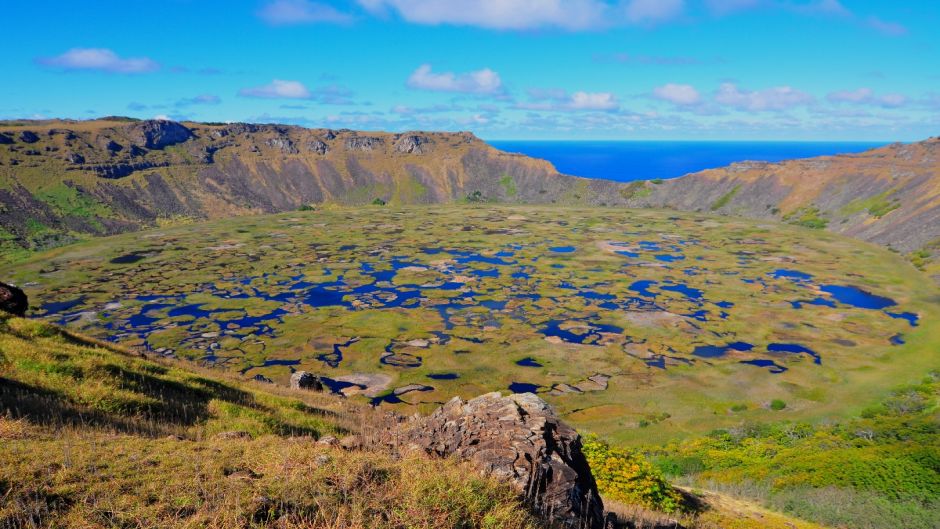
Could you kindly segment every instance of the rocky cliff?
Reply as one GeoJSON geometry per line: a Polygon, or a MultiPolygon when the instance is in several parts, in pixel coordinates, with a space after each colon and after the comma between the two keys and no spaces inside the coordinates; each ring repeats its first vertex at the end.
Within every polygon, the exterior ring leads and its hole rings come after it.
{"type": "Polygon", "coordinates": [[[496,150],[469,133],[388,133],[304,128],[278,125],[178,123],[169,121],[138,121],[115,118],[91,121],[0,122],[0,240],[11,246],[38,248],[60,244],[81,233],[99,235],[131,230],[181,218],[202,219],[283,211],[318,203],[357,205],[374,203],[413,204],[468,201],[545,202],[580,204],[607,204],[623,185],[605,181],[594,181],[559,174],[549,162],[496,150]]]}
{"type": "Polygon", "coordinates": [[[475,202],[552,203],[563,205],[612,205],[668,208],[772,219],[836,232],[887,246],[922,260],[940,251],[940,138],[907,145],[893,145],[859,154],[821,157],[777,163],[745,162],[665,181],[618,183],[559,174],[549,162],[496,150],[470,133],[390,133],[306,128],[280,125],[183,123],[110,118],[90,121],[0,121],[0,255],[64,244],[80,236],[117,233],[165,223],[284,211],[312,204],[364,205],[373,203],[408,204],[475,202]]]}

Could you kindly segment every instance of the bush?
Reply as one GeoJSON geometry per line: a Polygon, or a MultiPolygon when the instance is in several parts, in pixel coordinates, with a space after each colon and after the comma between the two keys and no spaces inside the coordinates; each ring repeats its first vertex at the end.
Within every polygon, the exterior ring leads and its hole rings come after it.
{"type": "Polygon", "coordinates": [[[783,400],[777,399],[773,399],[770,404],[770,409],[775,410],[773,411],[778,411],[782,410],[786,408],[786,404],[783,400]]]}
{"type": "Polygon", "coordinates": [[[372,205],[379,206],[384,206],[387,204],[386,201],[380,198],[376,198],[372,201],[372,205]]]}
{"type": "Polygon", "coordinates": [[[584,438],[584,451],[601,494],[614,500],[630,504],[637,504],[649,508],[669,513],[681,510],[683,506],[681,494],[669,484],[660,471],[648,462],[641,454],[621,448],[614,448],[592,435],[584,438]]]}

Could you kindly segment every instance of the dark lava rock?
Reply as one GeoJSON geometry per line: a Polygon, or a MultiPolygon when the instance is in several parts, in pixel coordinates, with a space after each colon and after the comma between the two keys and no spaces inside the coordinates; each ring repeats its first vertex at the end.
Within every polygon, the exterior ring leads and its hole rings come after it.
{"type": "Polygon", "coordinates": [[[2,133],[0,133],[0,145],[5,145],[12,144],[14,141],[11,137],[6,134],[2,133]]]}
{"type": "Polygon", "coordinates": [[[141,156],[145,155],[147,151],[144,149],[136,145],[132,145],[129,150],[129,152],[130,156],[135,157],[141,156]]]}
{"type": "Polygon", "coordinates": [[[109,140],[105,146],[105,149],[109,151],[110,153],[114,153],[119,152],[123,150],[123,146],[113,140],[109,140]]]}
{"type": "Polygon", "coordinates": [[[25,143],[34,143],[40,140],[38,135],[31,131],[22,131],[19,135],[19,140],[25,143]]]}
{"type": "Polygon", "coordinates": [[[184,126],[174,121],[160,120],[149,120],[129,125],[128,135],[133,139],[135,143],[144,145],[147,149],[161,149],[164,147],[187,141],[192,136],[192,132],[184,126]]]}
{"type": "Polygon", "coordinates": [[[323,384],[319,377],[311,373],[304,371],[297,371],[292,374],[290,380],[290,387],[293,389],[300,389],[318,391],[323,391],[323,384]]]}
{"type": "Polygon", "coordinates": [[[395,147],[397,152],[409,154],[424,154],[428,152],[431,141],[427,136],[409,135],[404,135],[396,143],[395,147]]]}
{"type": "Polygon", "coordinates": [[[69,153],[65,154],[65,160],[73,164],[82,164],[85,162],[85,158],[81,154],[75,153],[69,153]]]}
{"type": "Polygon", "coordinates": [[[382,139],[377,137],[363,136],[353,136],[345,140],[345,146],[347,150],[354,151],[360,151],[369,152],[382,147],[383,143],[382,139]]]}
{"type": "Polygon", "coordinates": [[[25,293],[17,287],[0,282],[0,310],[19,316],[24,316],[28,306],[28,299],[25,293]]]}
{"type": "Polygon", "coordinates": [[[509,484],[523,496],[532,509],[548,520],[554,527],[599,529],[605,526],[603,505],[588,463],[583,453],[580,435],[572,428],[560,420],[547,403],[532,393],[515,394],[504,397],[499,393],[489,393],[467,401],[456,397],[427,417],[417,418],[400,426],[386,442],[400,448],[417,448],[442,457],[455,457],[469,462],[481,471],[509,484]]]}

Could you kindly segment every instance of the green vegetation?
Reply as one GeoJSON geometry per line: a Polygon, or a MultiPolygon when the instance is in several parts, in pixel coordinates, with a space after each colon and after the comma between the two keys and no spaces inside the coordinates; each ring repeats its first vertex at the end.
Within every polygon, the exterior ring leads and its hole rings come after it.
{"type": "MultiPolygon", "coordinates": [[[[666,441],[750,422],[811,421],[842,417],[883,396],[898,381],[937,366],[938,290],[898,255],[836,235],[728,217],[659,211],[477,204],[439,207],[340,207],[191,224],[98,239],[51,251],[15,265],[0,267],[0,280],[24,286],[34,306],[32,316],[56,321],[76,312],[68,328],[136,350],[160,352],[198,361],[217,359],[217,371],[264,377],[286,386],[292,367],[336,378],[364,374],[378,377],[369,393],[378,395],[412,383],[434,388],[401,395],[402,404],[384,404],[408,413],[427,412],[454,396],[472,397],[490,391],[506,391],[513,382],[538,384],[538,392],[572,424],[601,435],[615,446],[666,441]],[[807,284],[773,276],[780,267],[813,275],[812,285],[849,284],[898,302],[892,311],[917,313],[918,327],[877,310],[804,304],[799,310],[790,303],[813,298],[807,284]],[[710,359],[695,355],[695,348],[737,341],[755,345],[751,351],[730,350],[710,359]],[[799,343],[820,353],[819,365],[809,355],[767,352],[767,343],[799,343]],[[650,299],[630,287],[647,280],[657,308],[635,310],[630,299],[650,299]],[[546,335],[546,322],[553,321],[585,342],[546,335]],[[785,372],[740,363],[752,359],[772,359],[785,372]],[[78,303],[56,315],[46,312],[43,304],[78,303]],[[532,356],[542,367],[528,367],[514,362],[532,356]],[[612,377],[605,386],[589,379],[599,373],[612,377]],[[328,363],[338,344],[342,355],[334,367],[328,363]],[[787,403],[782,411],[768,407],[775,398],[787,403]],[[594,332],[600,323],[622,331],[594,332]],[[433,379],[427,375],[452,373],[457,378],[433,379]],[[135,262],[111,262],[124,256],[139,256],[135,262]],[[906,343],[893,346],[888,338],[897,335],[906,343]]],[[[352,387],[348,400],[362,403],[368,399],[352,387]]]]}
{"type": "Polygon", "coordinates": [[[371,204],[375,206],[384,206],[386,205],[386,201],[380,198],[375,198],[372,202],[371,204]]]}
{"type": "Polygon", "coordinates": [[[507,197],[515,197],[518,191],[516,185],[515,181],[512,176],[504,174],[499,181],[505,192],[507,197]]]}
{"type": "Polygon", "coordinates": [[[780,411],[786,408],[786,404],[783,400],[777,399],[775,399],[771,401],[770,405],[770,409],[774,410],[775,411],[780,411]]]}
{"type": "Polygon", "coordinates": [[[819,208],[815,206],[805,206],[784,215],[783,220],[791,224],[808,228],[821,230],[827,227],[829,220],[822,217],[819,208]]]}
{"type": "Polygon", "coordinates": [[[671,444],[662,450],[652,449],[657,466],[666,474],[684,477],[683,481],[712,490],[720,490],[763,501],[769,506],[800,517],[841,527],[904,528],[933,528],[940,510],[940,372],[931,372],[921,383],[898,388],[877,405],[864,409],[858,417],[842,422],[823,424],[788,422],[761,425],[746,423],[734,428],[718,430],[704,437],[671,444]]]}
{"type": "Polygon", "coordinates": [[[648,187],[644,181],[633,181],[625,187],[621,188],[619,192],[624,198],[629,200],[634,199],[646,198],[652,194],[652,189],[648,187]]]}
{"type": "Polygon", "coordinates": [[[710,207],[710,211],[715,211],[722,208],[728,204],[740,190],[742,184],[738,184],[728,192],[715,201],[710,207]]]}
{"type": "Polygon", "coordinates": [[[843,215],[848,216],[856,214],[862,211],[867,211],[869,215],[875,218],[880,218],[900,207],[900,201],[895,198],[888,198],[895,190],[889,190],[882,193],[866,198],[856,199],[842,207],[839,212],[843,215]]]}
{"type": "Polygon", "coordinates": [[[595,436],[586,436],[583,440],[583,449],[598,485],[598,489],[604,497],[628,504],[637,504],[651,509],[668,513],[679,511],[683,506],[683,496],[667,482],[660,471],[652,465],[638,452],[626,449],[612,447],[595,436]]]}

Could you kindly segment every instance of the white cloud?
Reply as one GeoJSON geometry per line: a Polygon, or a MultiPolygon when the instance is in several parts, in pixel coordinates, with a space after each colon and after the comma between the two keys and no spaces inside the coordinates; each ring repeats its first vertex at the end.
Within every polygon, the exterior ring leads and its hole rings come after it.
{"type": "Polygon", "coordinates": [[[316,23],[336,23],[340,24],[352,22],[352,16],[341,12],[329,5],[307,0],[275,0],[262,7],[258,12],[258,16],[263,20],[272,25],[290,25],[316,23]]]}
{"type": "Polygon", "coordinates": [[[58,56],[37,59],[38,63],[45,66],[67,70],[99,71],[113,73],[144,73],[159,70],[159,64],[151,59],[146,57],[132,58],[122,58],[110,49],[98,48],[73,48],[58,56]]]}
{"type": "Polygon", "coordinates": [[[685,0],[620,0],[613,2],[602,0],[357,0],[368,11],[375,13],[394,12],[404,20],[414,23],[432,25],[444,24],[472,26],[505,30],[524,30],[542,28],[557,28],[567,30],[585,30],[602,28],[629,23],[641,23],[658,22],[682,13],[685,0]]]}
{"type": "Polygon", "coordinates": [[[871,105],[886,108],[897,108],[905,105],[908,101],[907,97],[898,93],[890,93],[877,96],[871,88],[862,87],[855,90],[844,90],[832,92],[827,95],[827,100],[833,103],[842,103],[862,105],[871,105]]]}
{"type": "Polygon", "coordinates": [[[488,68],[470,72],[457,74],[452,72],[434,73],[430,64],[422,64],[408,78],[407,85],[413,88],[432,91],[455,92],[477,94],[496,94],[502,91],[502,82],[498,73],[488,68]]]}
{"type": "Polygon", "coordinates": [[[788,86],[781,86],[755,91],[739,89],[734,83],[722,83],[714,97],[715,102],[740,110],[757,112],[762,111],[780,111],[811,103],[815,100],[811,95],[788,86]]]}
{"type": "Polygon", "coordinates": [[[591,93],[580,91],[573,94],[568,105],[571,110],[613,110],[618,108],[619,104],[612,93],[606,92],[591,93]]]}
{"type": "Polygon", "coordinates": [[[250,97],[275,99],[279,98],[286,99],[309,99],[312,95],[309,89],[305,85],[298,81],[283,80],[275,79],[270,83],[262,86],[240,89],[239,95],[250,97]]]}
{"type": "Polygon", "coordinates": [[[619,109],[619,103],[615,95],[609,92],[591,92],[579,91],[569,94],[565,91],[560,89],[536,89],[527,90],[532,102],[520,103],[516,104],[515,108],[526,110],[565,111],[612,111],[619,109]]]}
{"type": "Polygon", "coordinates": [[[668,83],[668,84],[655,88],[652,95],[658,99],[670,102],[676,105],[685,106],[696,105],[701,102],[701,97],[698,91],[692,85],[668,83]]]}

